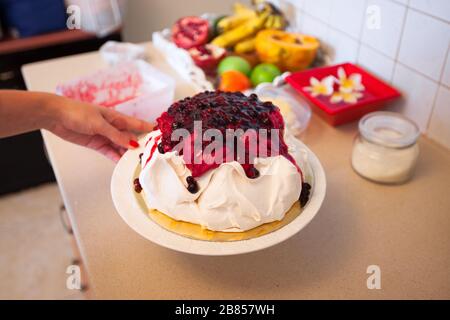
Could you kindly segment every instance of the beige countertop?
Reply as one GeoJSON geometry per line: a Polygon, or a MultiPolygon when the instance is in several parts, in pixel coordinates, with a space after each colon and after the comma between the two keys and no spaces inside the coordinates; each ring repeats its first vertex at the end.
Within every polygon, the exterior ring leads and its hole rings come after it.
{"type": "MultiPolygon", "coordinates": [[[[333,128],[314,116],[303,141],[318,155],[326,172],[328,185],[326,198],[320,211],[310,224],[294,237],[269,249],[245,255],[222,257],[208,257],[183,254],[160,247],[141,237],[125,224],[115,210],[110,193],[110,182],[114,164],[92,151],[67,143],[47,132],[43,132],[45,141],[88,273],[93,298],[206,299],[286,299],[359,298],[363,299],[386,298],[450,298],[450,152],[423,137],[420,141],[421,154],[413,181],[401,186],[388,186],[371,183],[354,173],[350,165],[350,157],[356,124],[333,128]],[[378,265],[381,269],[381,290],[369,290],[365,284],[368,276],[366,272],[368,265],[378,265]]],[[[23,68],[28,89],[53,92],[58,83],[87,73],[104,65],[97,52],[29,65],[23,68]]],[[[177,98],[193,93],[189,85],[178,79],[177,98]]],[[[157,56],[152,56],[153,62],[168,72],[174,74],[157,56]]]]}

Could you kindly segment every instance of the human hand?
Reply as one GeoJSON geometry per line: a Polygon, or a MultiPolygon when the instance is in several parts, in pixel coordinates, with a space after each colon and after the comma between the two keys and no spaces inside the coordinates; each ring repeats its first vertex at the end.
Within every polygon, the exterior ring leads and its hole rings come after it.
{"type": "Polygon", "coordinates": [[[47,129],[56,135],[70,142],[93,149],[101,153],[113,161],[117,162],[126,150],[130,148],[133,149],[139,146],[135,133],[140,132],[148,132],[153,129],[153,125],[149,123],[127,116],[109,108],[101,107],[79,102],[61,97],[57,97],[50,102],[54,115],[47,129]]]}

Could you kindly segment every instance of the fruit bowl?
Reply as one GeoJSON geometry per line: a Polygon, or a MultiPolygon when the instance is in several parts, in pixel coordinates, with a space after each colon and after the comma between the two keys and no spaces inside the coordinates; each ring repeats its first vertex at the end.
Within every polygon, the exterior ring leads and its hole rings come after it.
{"type": "Polygon", "coordinates": [[[164,52],[170,65],[176,70],[180,70],[187,78],[191,77],[193,83],[206,90],[209,85],[224,91],[234,92],[247,90],[264,82],[271,82],[284,71],[291,71],[302,70],[308,67],[315,61],[320,44],[318,40],[313,37],[287,30],[288,22],[282,11],[270,1],[258,1],[249,6],[239,2],[233,4],[233,14],[222,16],[211,14],[206,14],[199,16],[185,16],[178,19],[171,28],[153,34],[153,41],[156,47],[164,52]],[[235,72],[240,72],[243,76],[238,76],[235,72]]]}

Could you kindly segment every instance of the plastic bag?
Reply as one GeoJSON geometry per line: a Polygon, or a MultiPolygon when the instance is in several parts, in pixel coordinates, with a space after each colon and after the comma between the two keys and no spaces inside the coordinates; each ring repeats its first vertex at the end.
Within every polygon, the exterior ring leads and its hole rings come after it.
{"type": "Polygon", "coordinates": [[[121,63],[112,67],[105,68],[97,71],[92,74],[58,85],[56,90],[57,94],[65,96],[72,99],[111,108],[128,115],[148,121],[155,121],[158,116],[173,102],[175,89],[175,80],[157,69],[151,65],[141,60],[136,61],[121,63]]]}
{"type": "Polygon", "coordinates": [[[74,5],[79,7],[81,16],[81,28],[86,31],[95,33],[101,37],[105,36],[120,28],[122,24],[126,5],[126,0],[66,0],[66,6],[72,6],[74,5]]]}

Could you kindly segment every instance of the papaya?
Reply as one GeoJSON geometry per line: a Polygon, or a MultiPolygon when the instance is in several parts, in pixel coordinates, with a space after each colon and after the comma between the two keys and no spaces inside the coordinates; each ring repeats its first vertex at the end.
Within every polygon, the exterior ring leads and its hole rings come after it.
{"type": "Polygon", "coordinates": [[[319,41],[315,38],[311,36],[272,29],[269,29],[258,32],[255,43],[255,48],[259,58],[263,62],[272,63],[279,67],[283,71],[288,71],[293,72],[303,70],[310,66],[314,60],[317,54],[317,51],[320,45],[319,41]]]}

